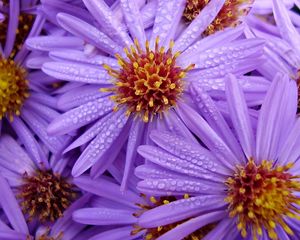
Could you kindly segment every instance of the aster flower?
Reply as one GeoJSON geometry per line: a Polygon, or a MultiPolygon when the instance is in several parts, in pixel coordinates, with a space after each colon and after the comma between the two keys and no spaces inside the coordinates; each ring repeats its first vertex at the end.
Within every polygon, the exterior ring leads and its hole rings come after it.
{"type": "MultiPolygon", "coordinates": [[[[10,126],[14,131],[25,146],[32,159],[37,163],[43,162],[45,159],[40,148],[36,148],[36,136],[53,152],[56,153],[60,152],[63,145],[66,144],[67,139],[60,137],[49,137],[46,131],[47,124],[55,118],[58,114],[54,109],[56,105],[55,99],[48,94],[50,90],[46,85],[49,81],[49,77],[40,71],[31,71],[26,68],[26,61],[29,53],[24,44],[27,37],[32,37],[38,35],[43,26],[44,20],[41,15],[37,15],[36,6],[37,1],[25,1],[13,0],[9,1],[2,1],[3,6],[0,6],[0,11],[5,19],[0,24],[0,121],[0,132],[11,133],[10,126]],[[46,84],[42,84],[43,78],[46,84]]],[[[56,81],[50,77],[50,82],[56,81]]]]}
{"type": "MultiPolygon", "coordinates": [[[[261,79],[248,77],[242,77],[244,73],[252,71],[261,60],[263,42],[257,39],[253,40],[235,40],[242,34],[243,28],[230,29],[202,39],[200,35],[215,17],[223,5],[223,1],[211,1],[182,33],[177,38],[175,35],[178,24],[181,19],[185,6],[185,1],[159,1],[157,7],[152,10],[156,13],[153,28],[146,30],[137,1],[121,1],[120,5],[122,9],[124,21],[115,20],[113,11],[102,1],[85,0],[84,4],[96,22],[89,22],[69,14],[63,13],[58,14],[57,20],[63,28],[88,43],[89,50],[85,52],[69,49],[50,52],[50,57],[57,61],[48,62],[43,65],[43,71],[53,77],[72,82],[63,87],[67,92],[61,96],[58,102],[58,106],[67,111],[52,122],[47,129],[50,134],[61,135],[85,126],[90,128],[65,150],[68,151],[87,143],[87,146],[73,167],[72,174],[77,177],[90,168],[93,176],[99,175],[109,166],[128,138],[126,164],[122,188],[126,187],[126,182],[134,164],[137,146],[149,141],[147,133],[155,128],[172,130],[178,134],[192,139],[189,132],[177,115],[179,102],[190,102],[190,96],[186,86],[191,82],[217,94],[224,89],[224,83],[223,76],[229,72],[238,74],[243,86],[256,89],[261,79]]],[[[29,39],[27,43],[29,47],[38,49],[47,46],[51,37],[29,39]]]]}
{"type": "Polygon", "coordinates": [[[226,93],[230,115],[228,120],[230,127],[226,122],[217,108],[207,94],[199,89],[192,87],[195,92],[195,101],[201,112],[206,112],[204,118],[187,106],[183,108],[190,115],[181,115],[187,125],[192,125],[194,134],[201,140],[201,144],[195,144],[171,133],[152,131],[151,138],[158,146],[140,146],[138,152],[150,162],[136,169],[136,174],[143,179],[138,185],[138,189],[146,194],[161,196],[189,194],[192,198],[180,200],[149,210],[140,216],[138,224],[151,228],[191,218],[192,219],[170,231],[159,239],[180,239],[204,225],[214,223],[215,227],[202,239],[239,239],[240,234],[245,239],[299,239],[300,235],[299,228],[299,195],[300,186],[299,179],[299,129],[300,119],[296,118],[297,102],[297,88],[295,82],[289,80],[287,76],[278,75],[273,81],[260,110],[257,122],[251,120],[242,89],[234,77],[230,75],[227,80],[226,93]],[[223,214],[222,218],[217,217],[223,214]]]}
{"type": "MultiPolygon", "coordinates": [[[[163,226],[164,225],[152,228],[148,228],[138,224],[138,218],[150,210],[154,209],[162,205],[166,205],[179,199],[188,198],[190,197],[186,194],[185,196],[169,197],[171,196],[162,197],[147,196],[138,192],[135,188],[135,185],[129,185],[129,190],[123,193],[120,192],[120,185],[111,178],[106,177],[102,177],[98,179],[92,179],[86,176],[82,176],[74,179],[74,183],[81,189],[94,195],[89,205],[77,210],[73,213],[73,220],[79,223],[102,226],[103,231],[88,240],[105,239],[115,240],[120,239],[141,239],[151,240],[158,239],[181,223],[183,222],[176,222],[163,226]]],[[[201,239],[213,226],[209,225],[198,229],[193,233],[187,235],[185,240],[201,239]]],[[[180,239],[178,238],[170,238],[173,239],[180,239]]]]}
{"type": "Polygon", "coordinates": [[[6,215],[5,219],[2,215],[0,222],[1,222],[0,238],[7,240],[76,240],[85,240],[94,235],[98,234],[102,230],[96,227],[92,228],[82,224],[77,223],[72,220],[72,213],[76,210],[86,205],[90,198],[89,194],[84,195],[71,204],[69,208],[65,210],[63,216],[50,225],[44,225],[40,222],[35,222],[26,224],[25,218],[21,211],[17,200],[14,195],[14,193],[6,180],[0,174],[0,188],[3,195],[0,200],[2,208],[6,215]]]}
{"type": "Polygon", "coordinates": [[[72,210],[85,204],[88,198],[83,196],[76,202],[72,205],[76,198],[80,196],[77,189],[73,185],[69,173],[68,164],[72,162],[72,155],[61,159],[51,154],[43,148],[46,158],[47,165],[43,164],[36,164],[18,143],[10,135],[2,135],[0,139],[0,172],[2,185],[0,187],[1,192],[3,193],[0,197],[1,205],[4,211],[8,211],[7,215],[13,228],[18,231],[23,233],[28,234],[28,229],[23,216],[20,219],[21,208],[25,217],[31,225],[29,234],[31,234],[35,225],[48,227],[52,226],[51,231],[45,233],[58,237],[61,230],[64,234],[68,232],[67,236],[77,233],[85,227],[79,227],[71,221],[72,210]],[[70,227],[72,225],[70,232],[65,229],[70,227]],[[13,198],[17,198],[19,203],[16,202],[13,198]],[[7,187],[6,181],[7,181],[10,187],[7,187]]]}

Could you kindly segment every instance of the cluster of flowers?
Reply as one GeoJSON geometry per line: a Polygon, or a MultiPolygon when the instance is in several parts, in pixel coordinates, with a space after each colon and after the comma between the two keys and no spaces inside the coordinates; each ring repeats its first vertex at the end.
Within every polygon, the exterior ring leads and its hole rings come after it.
{"type": "Polygon", "coordinates": [[[244,240],[300,240],[300,120],[298,114],[300,109],[300,0],[0,0],[0,240],[244,240]]]}

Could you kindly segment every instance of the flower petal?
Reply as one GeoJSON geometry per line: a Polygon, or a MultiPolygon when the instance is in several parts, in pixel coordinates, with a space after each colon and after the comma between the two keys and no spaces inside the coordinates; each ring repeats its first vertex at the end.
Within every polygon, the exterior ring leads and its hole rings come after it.
{"type": "Polygon", "coordinates": [[[236,79],[233,75],[228,75],[227,79],[226,90],[226,97],[228,102],[229,112],[230,113],[232,122],[240,143],[247,158],[248,159],[255,156],[255,146],[254,135],[250,120],[250,118],[247,105],[246,105],[244,93],[243,93],[241,88],[236,79]]]}
{"type": "Polygon", "coordinates": [[[178,200],[149,210],[145,212],[139,217],[138,221],[138,225],[144,228],[151,228],[165,225],[173,223],[199,215],[202,213],[219,209],[223,208],[227,205],[224,201],[223,196],[209,195],[211,196],[201,196],[178,200]]]}
{"type": "Polygon", "coordinates": [[[48,127],[48,133],[55,135],[60,135],[68,133],[73,130],[77,129],[97,119],[109,112],[113,108],[114,103],[107,98],[100,98],[98,99],[87,103],[69,111],[61,115],[52,122],[48,127]]]}
{"type": "Polygon", "coordinates": [[[15,230],[19,232],[27,234],[29,233],[27,225],[21,210],[10,187],[5,179],[0,174],[0,190],[1,188],[0,202],[2,209],[5,213],[10,223],[15,230]]]}
{"type": "Polygon", "coordinates": [[[113,55],[120,52],[121,50],[120,46],[117,44],[105,34],[100,31],[96,28],[88,23],[83,21],[80,19],[68,14],[62,13],[57,14],[57,19],[60,25],[65,29],[76,36],[77,36],[101,50],[111,55],[113,55]]]}
{"type": "Polygon", "coordinates": [[[110,84],[109,80],[112,78],[107,74],[107,71],[100,67],[96,67],[91,65],[86,65],[78,63],[64,62],[48,62],[43,64],[42,70],[47,74],[55,78],[69,81],[89,83],[98,84],[110,84]]]}
{"type": "Polygon", "coordinates": [[[118,138],[122,131],[125,127],[128,119],[122,111],[116,113],[105,123],[104,123],[102,131],[98,135],[95,139],[93,139],[87,147],[82,153],[74,165],[72,171],[72,175],[76,177],[80,175],[96,163],[96,162],[101,161],[103,162],[108,160],[102,158],[108,150],[115,144],[114,141],[118,138]]]}

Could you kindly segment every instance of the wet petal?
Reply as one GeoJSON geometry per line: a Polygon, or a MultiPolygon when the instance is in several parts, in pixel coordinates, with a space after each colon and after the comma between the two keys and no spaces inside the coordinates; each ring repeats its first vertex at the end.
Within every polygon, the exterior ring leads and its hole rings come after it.
{"type": "Polygon", "coordinates": [[[248,159],[255,156],[255,146],[254,135],[250,120],[250,118],[247,105],[246,105],[244,93],[243,93],[241,88],[236,79],[233,75],[229,75],[227,78],[226,91],[226,95],[227,99],[232,122],[234,127],[240,143],[247,158],[248,159]]]}
{"type": "Polygon", "coordinates": [[[107,98],[101,98],[94,101],[87,103],[69,111],[61,115],[52,122],[48,127],[48,133],[55,135],[60,135],[68,133],[71,131],[79,128],[99,118],[111,110],[114,104],[114,103],[107,98]]]}
{"type": "Polygon", "coordinates": [[[98,84],[110,84],[109,80],[112,78],[107,74],[107,71],[100,67],[96,67],[91,65],[86,65],[78,63],[64,62],[48,62],[44,64],[43,65],[42,70],[47,74],[55,78],[69,81],[89,83],[98,84]]]}
{"type": "Polygon", "coordinates": [[[199,215],[202,213],[215,210],[225,206],[226,205],[224,201],[222,196],[210,195],[212,196],[202,196],[194,197],[186,199],[178,200],[152,209],[147,211],[140,216],[138,221],[138,225],[145,228],[149,228],[156,227],[173,223],[192,217],[199,215]]]}

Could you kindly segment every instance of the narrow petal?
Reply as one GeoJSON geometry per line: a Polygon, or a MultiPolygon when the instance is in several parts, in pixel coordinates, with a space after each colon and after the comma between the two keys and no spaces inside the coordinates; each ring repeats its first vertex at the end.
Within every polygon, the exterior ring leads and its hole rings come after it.
{"type": "Polygon", "coordinates": [[[80,136],[70,145],[64,150],[64,153],[81,146],[87,143],[93,139],[102,131],[104,126],[105,126],[105,122],[106,122],[113,116],[111,115],[115,113],[113,112],[108,114],[107,115],[100,119],[85,132],[80,136]]]}
{"type": "Polygon", "coordinates": [[[124,26],[121,24],[115,19],[114,18],[113,13],[109,7],[105,2],[104,0],[83,0],[84,3],[87,8],[101,26],[105,29],[106,33],[110,35],[111,39],[112,39],[116,40],[118,44],[119,44],[123,47],[132,45],[132,41],[128,34],[123,30],[124,26]]]}
{"type": "Polygon", "coordinates": [[[4,54],[7,58],[10,55],[14,45],[19,21],[20,6],[20,2],[18,1],[14,1],[10,0],[9,3],[9,18],[7,31],[6,36],[6,40],[4,50],[4,54]]]}
{"type": "Polygon", "coordinates": [[[105,93],[101,93],[99,90],[99,86],[95,85],[84,85],[86,86],[82,86],[72,89],[72,91],[68,91],[59,97],[57,103],[57,107],[62,110],[69,110],[71,109],[95,100],[99,98],[105,97],[109,94],[105,93]]]}
{"type": "Polygon", "coordinates": [[[109,181],[105,179],[100,178],[96,179],[91,179],[90,177],[82,176],[74,179],[74,184],[75,184],[82,189],[89,192],[101,197],[105,197],[106,198],[132,208],[138,207],[134,204],[137,203],[141,203],[141,198],[136,194],[129,190],[121,193],[119,185],[116,184],[109,181]],[[97,187],[95,189],[95,186],[99,186],[97,187]]]}
{"type": "Polygon", "coordinates": [[[55,135],[60,135],[68,133],[73,130],[77,129],[97,119],[104,115],[112,109],[114,103],[107,98],[101,98],[94,101],[86,103],[77,108],[71,110],[61,115],[52,122],[48,127],[48,133],[55,135]]]}
{"type": "Polygon", "coordinates": [[[223,116],[219,110],[218,107],[212,99],[207,92],[204,91],[202,87],[195,84],[192,84],[190,88],[193,100],[198,108],[199,112],[206,120],[213,129],[217,132],[236,155],[238,158],[242,159],[244,156],[240,146],[235,136],[230,128],[226,122],[223,116]]]}
{"type": "Polygon", "coordinates": [[[222,46],[236,39],[241,35],[243,34],[244,27],[245,26],[241,25],[235,28],[230,28],[226,29],[223,31],[219,31],[212,35],[207,36],[204,38],[198,41],[185,50],[178,58],[178,60],[182,59],[188,59],[189,57],[207,50],[211,48],[214,48],[218,46],[222,46]]]}
{"type": "Polygon", "coordinates": [[[128,180],[133,171],[134,165],[136,159],[138,146],[141,144],[143,138],[144,128],[144,122],[139,119],[136,119],[132,124],[129,133],[127,148],[126,155],[124,174],[121,185],[121,190],[123,191],[127,188],[128,180]]]}
{"type": "Polygon", "coordinates": [[[26,126],[22,120],[18,118],[15,118],[11,125],[24,145],[28,153],[37,166],[45,168],[45,167],[48,168],[49,162],[48,164],[47,159],[32,133],[30,131],[26,126]]]}
{"type": "Polygon", "coordinates": [[[246,59],[250,57],[254,57],[261,56],[264,44],[264,40],[256,39],[248,39],[244,40],[241,40],[221,45],[223,46],[211,48],[205,51],[198,54],[194,54],[193,56],[189,56],[189,58],[184,58],[178,59],[178,63],[184,67],[186,67],[192,63],[195,64],[195,69],[198,68],[203,69],[208,68],[215,67],[222,64],[227,64],[235,62],[240,59],[246,59]]]}
{"type": "MultiPolygon", "coordinates": [[[[226,169],[221,166],[218,163],[216,159],[207,149],[203,148],[200,144],[196,144],[192,143],[186,144],[186,140],[168,132],[164,132],[152,131],[150,135],[151,139],[158,145],[165,150],[177,157],[180,158],[182,166],[188,166],[192,168],[194,167],[198,167],[202,168],[202,172],[199,168],[197,171],[205,173],[208,171],[213,175],[218,174],[227,174],[226,169]],[[184,160],[185,164],[182,162],[184,160]]],[[[151,148],[153,146],[148,146],[151,148]]],[[[142,145],[140,148],[142,149],[142,145]]],[[[147,150],[145,146],[145,150],[147,150]]]]}
{"type": "Polygon", "coordinates": [[[9,220],[10,223],[15,230],[19,232],[27,234],[29,233],[27,225],[21,210],[16,200],[14,195],[7,182],[0,174],[0,187],[1,191],[0,202],[2,208],[6,215],[9,220]]]}
{"type": "Polygon", "coordinates": [[[182,239],[192,233],[211,223],[214,223],[219,221],[226,216],[227,213],[224,211],[218,211],[206,214],[205,214],[187,221],[181,224],[159,237],[157,240],[181,239],[182,239]]]}
{"type": "Polygon", "coordinates": [[[48,123],[35,113],[29,111],[25,108],[23,108],[22,111],[22,117],[23,119],[31,129],[43,142],[49,149],[51,151],[54,153],[58,153],[62,151],[66,144],[67,143],[63,141],[67,139],[63,139],[58,137],[53,137],[49,136],[46,130],[48,125],[48,123]]]}
{"type": "Polygon", "coordinates": [[[146,37],[142,20],[142,17],[137,4],[136,1],[128,0],[121,0],[120,2],[126,22],[128,28],[132,38],[137,40],[143,47],[146,41],[146,37]]]}
{"type": "Polygon", "coordinates": [[[122,111],[119,112],[114,114],[111,119],[108,120],[104,125],[102,130],[95,139],[94,138],[87,147],[82,153],[74,165],[72,171],[72,176],[78,176],[80,175],[92,166],[98,161],[105,160],[100,158],[108,151],[118,137],[122,131],[126,124],[128,119],[122,111]]]}
{"type": "Polygon", "coordinates": [[[48,62],[44,64],[43,65],[42,70],[47,74],[55,78],[69,81],[89,83],[98,84],[110,84],[109,80],[112,78],[107,74],[107,71],[100,67],[96,67],[91,65],[86,65],[78,63],[64,62],[48,62]]]}
{"type": "Polygon", "coordinates": [[[133,211],[124,210],[120,209],[98,208],[83,208],[78,210],[73,213],[73,217],[74,221],[84,224],[93,225],[103,225],[124,224],[132,224],[136,222],[137,218],[132,215],[133,211]]]}
{"type": "Polygon", "coordinates": [[[286,107],[289,103],[288,98],[289,90],[288,92],[289,80],[286,76],[279,75],[274,79],[270,88],[266,96],[261,109],[258,121],[256,143],[257,144],[256,148],[257,160],[260,161],[264,159],[270,160],[277,159],[279,152],[280,145],[281,137],[284,132],[285,136],[290,130],[290,123],[288,124],[284,121],[286,116],[290,114],[287,113],[288,108],[286,107]]]}
{"type": "Polygon", "coordinates": [[[77,36],[89,43],[95,46],[99,49],[111,55],[113,55],[121,51],[121,47],[117,44],[105,34],[100,31],[96,28],[80,19],[68,14],[62,13],[57,14],[57,19],[60,25],[65,29],[76,36],[77,36]]]}
{"type": "Polygon", "coordinates": [[[136,237],[140,237],[138,236],[144,233],[142,231],[141,233],[134,235],[132,235],[131,232],[133,229],[133,227],[131,226],[125,226],[127,227],[117,228],[116,228],[112,230],[105,231],[90,238],[88,239],[91,240],[96,240],[105,239],[114,240],[118,240],[122,239],[123,240],[128,240],[139,239],[141,239],[136,237]]]}
{"type": "Polygon", "coordinates": [[[211,181],[203,180],[195,179],[197,180],[189,179],[186,175],[185,179],[170,179],[166,178],[162,179],[147,179],[138,183],[137,189],[145,194],[163,196],[169,196],[167,195],[176,196],[182,196],[185,194],[189,194],[193,196],[196,195],[205,195],[209,194],[209,195],[213,194],[217,195],[221,194],[222,195],[225,190],[224,184],[217,184],[211,181]]]}
{"type": "Polygon", "coordinates": [[[160,39],[160,43],[163,45],[168,45],[170,40],[174,40],[177,26],[182,16],[186,2],[182,0],[172,1],[158,0],[157,9],[156,15],[151,38],[150,42],[152,46],[153,46],[157,37],[161,38],[160,39]]]}
{"type": "Polygon", "coordinates": [[[39,37],[34,37],[27,39],[26,43],[27,47],[31,50],[48,51],[62,49],[67,48],[78,49],[82,49],[83,47],[84,41],[79,38],[75,37],[63,36],[37,36],[39,37]]]}
{"type": "Polygon", "coordinates": [[[248,159],[255,156],[255,143],[253,130],[251,125],[250,118],[247,105],[246,106],[245,98],[244,94],[237,80],[232,74],[227,77],[226,92],[226,96],[228,103],[229,108],[229,112],[231,116],[232,122],[234,127],[240,143],[247,158],[248,159]]]}
{"type": "Polygon", "coordinates": [[[300,40],[300,35],[296,28],[294,26],[290,19],[288,11],[281,0],[273,0],[273,11],[275,19],[276,22],[282,38],[289,42],[298,52],[299,55],[300,53],[300,48],[299,44],[300,40]]]}
{"type": "Polygon", "coordinates": [[[90,64],[98,66],[98,67],[104,65],[102,64],[106,64],[114,68],[119,66],[117,61],[116,58],[109,57],[101,55],[97,55],[93,56],[87,55],[84,51],[69,49],[65,49],[62,51],[51,51],[49,54],[51,58],[57,61],[65,61],[70,62],[74,61],[76,62],[90,64]]]}
{"type": "Polygon", "coordinates": [[[193,43],[195,42],[195,41],[215,18],[221,9],[225,2],[225,0],[211,0],[206,6],[199,14],[183,32],[178,38],[176,41],[175,48],[174,46],[175,51],[183,51],[187,48],[193,43]]]}
{"type": "Polygon", "coordinates": [[[178,200],[152,209],[147,211],[140,216],[138,221],[138,225],[145,228],[151,228],[165,225],[173,223],[193,217],[205,212],[211,211],[225,207],[226,203],[224,202],[223,197],[212,195],[208,196],[201,196],[178,200]]]}
{"type": "Polygon", "coordinates": [[[234,170],[235,166],[240,162],[240,158],[238,160],[234,154],[227,145],[222,139],[209,125],[204,119],[191,108],[185,104],[181,103],[178,107],[178,112],[180,116],[185,123],[193,133],[197,135],[201,140],[214,154],[221,162],[223,166],[229,168],[230,170],[234,170]]]}

